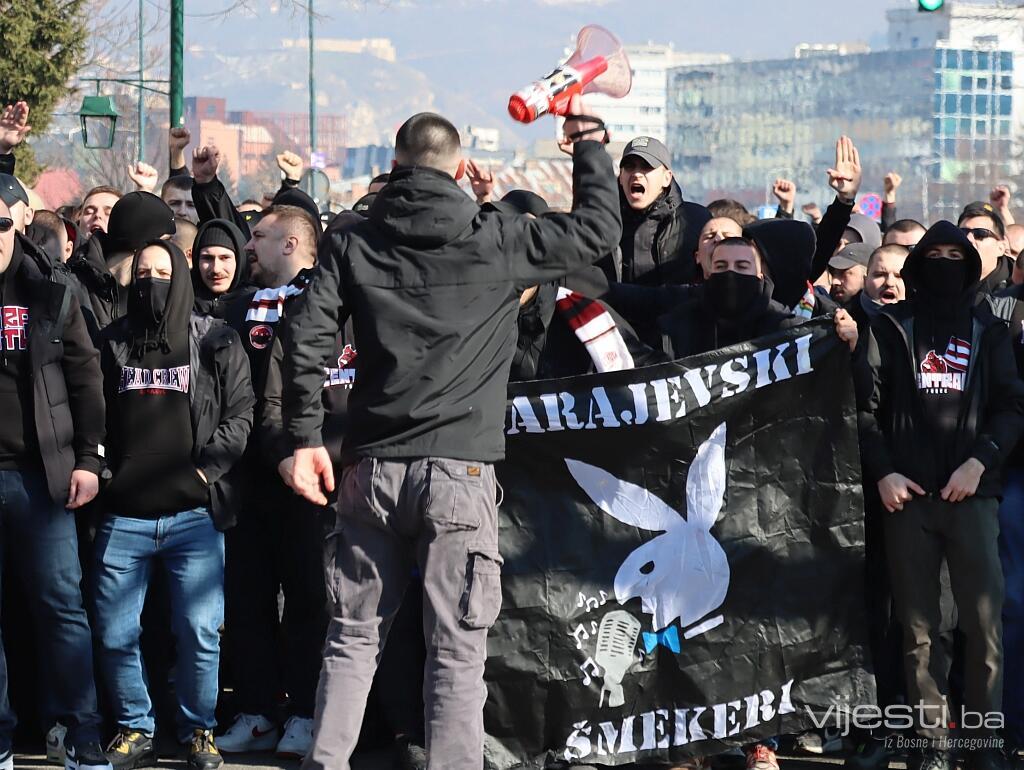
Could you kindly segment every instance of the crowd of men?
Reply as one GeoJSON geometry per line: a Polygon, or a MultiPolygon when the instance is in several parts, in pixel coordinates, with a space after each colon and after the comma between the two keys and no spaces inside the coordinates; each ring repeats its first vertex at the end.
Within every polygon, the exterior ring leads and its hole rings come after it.
{"type": "MultiPolygon", "coordinates": [[[[737,201],[687,202],[661,141],[634,137],[613,167],[603,123],[574,98],[562,145],[573,161],[574,209],[557,213],[536,193],[518,189],[495,201],[490,173],[463,157],[458,132],[438,114],[413,115],[397,133],[395,165],[352,210],[327,216],[297,187],[303,164],[292,152],[277,157],[284,183],[263,201],[234,204],[220,178],[218,149],[200,145],[186,164],[187,130],[170,129],[169,175],[157,196],[158,171],[140,162],[130,170],[137,191],[96,186],[77,204],[49,212],[15,175],[13,150],[29,133],[29,105],[9,104],[0,117],[0,413],[0,524],[3,566],[25,584],[46,685],[40,705],[54,759],[75,770],[128,769],[155,764],[158,699],[171,693],[174,719],[158,725],[187,747],[189,768],[208,770],[222,765],[221,752],[265,752],[304,759],[303,768],[347,769],[370,705],[403,768],[481,768],[486,638],[501,603],[495,464],[503,458],[506,383],[642,366],[714,350],[827,316],[850,353],[859,414],[865,494],[867,623],[880,706],[903,703],[1005,714],[1004,729],[980,728],[981,748],[954,756],[947,722],[920,720],[913,731],[933,741],[909,758],[914,770],[994,770],[1016,760],[1024,740],[1024,448],[1024,226],[1014,224],[1005,187],[965,207],[957,223],[897,219],[898,174],[887,174],[881,224],[854,211],[862,175],[858,149],[842,136],[827,177],[837,196],[824,212],[805,205],[811,223],[795,219],[795,184],[776,179],[777,217],[759,222],[737,201]],[[231,719],[214,738],[219,698],[231,719]]],[[[880,730],[845,759],[851,770],[884,769],[896,751],[880,730]]],[[[8,703],[6,658],[0,656],[0,770],[12,768],[15,718],[8,703]]],[[[745,747],[748,770],[778,770],[778,737],[745,747]]],[[[818,754],[836,750],[840,738],[826,729],[795,737],[797,747],[818,754]]]]}

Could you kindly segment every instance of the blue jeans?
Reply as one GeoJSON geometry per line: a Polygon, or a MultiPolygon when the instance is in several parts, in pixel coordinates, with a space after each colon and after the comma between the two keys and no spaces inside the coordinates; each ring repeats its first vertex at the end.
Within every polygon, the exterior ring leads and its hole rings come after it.
{"type": "Polygon", "coordinates": [[[1024,469],[1012,468],[1005,472],[1004,497],[999,510],[999,549],[1004,578],[1003,633],[1003,708],[1007,738],[1017,746],[1024,746],[1024,469]]]}
{"type": "MultiPolygon", "coordinates": [[[[92,638],[80,588],[82,574],[79,559],[75,516],[51,499],[43,473],[35,471],[0,470],[0,573],[9,562],[28,592],[40,667],[46,678],[44,687],[56,718],[68,727],[68,743],[74,745],[99,740],[99,720],[93,670],[92,638]]],[[[0,754],[9,749],[16,720],[8,702],[6,658],[0,643],[0,754]]]]}
{"type": "Polygon", "coordinates": [[[95,616],[98,659],[118,725],[152,735],[155,728],[155,717],[140,653],[141,612],[153,567],[165,570],[171,606],[171,628],[177,644],[177,672],[176,679],[178,740],[187,740],[195,728],[211,729],[216,725],[214,714],[218,692],[219,628],[223,622],[224,536],[216,528],[204,507],[154,519],[107,516],[98,529],[95,545],[95,616]]]}

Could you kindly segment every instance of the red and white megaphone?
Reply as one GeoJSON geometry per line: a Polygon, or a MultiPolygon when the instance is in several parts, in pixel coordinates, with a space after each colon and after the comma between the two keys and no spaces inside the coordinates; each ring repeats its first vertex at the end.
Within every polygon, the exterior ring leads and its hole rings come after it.
{"type": "Polygon", "coordinates": [[[508,107],[510,115],[519,122],[530,123],[545,114],[566,115],[571,97],[577,94],[602,93],[618,99],[629,93],[632,83],[632,74],[628,59],[618,39],[609,31],[598,25],[588,25],[579,32],[576,50],[568,60],[547,76],[512,95],[508,107]]]}

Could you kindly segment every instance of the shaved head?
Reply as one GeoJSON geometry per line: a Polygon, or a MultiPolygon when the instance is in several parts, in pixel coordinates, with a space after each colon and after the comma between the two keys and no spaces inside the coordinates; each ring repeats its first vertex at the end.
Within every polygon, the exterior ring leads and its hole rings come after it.
{"type": "Polygon", "coordinates": [[[443,171],[457,177],[462,164],[461,155],[461,141],[457,130],[448,120],[434,113],[419,113],[408,119],[400,128],[396,136],[395,159],[397,165],[427,167],[443,171]]]}

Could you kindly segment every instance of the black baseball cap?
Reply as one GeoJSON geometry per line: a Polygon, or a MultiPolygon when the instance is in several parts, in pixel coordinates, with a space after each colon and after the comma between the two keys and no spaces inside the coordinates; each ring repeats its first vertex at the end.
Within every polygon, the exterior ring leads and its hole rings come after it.
{"type": "Polygon", "coordinates": [[[866,243],[850,243],[828,261],[828,267],[837,270],[845,270],[857,266],[867,267],[871,255],[875,249],[870,245],[866,243]]]}
{"type": "Polygon", "coordinates": [[[987,217],[993,222],[1000,238],[1005,238],[1005,223],[997,210],[990,203],[979,201],[968,204],[958,218],[958,226],[966,219],[974,217],[987,217]]]}
{"type": "Polygon", "coordinates": [[[19,202],[28,205],[29,201],[27,193],[17,178],[9,174],[4,173],[0,173],[0,197],[9,207],[19,202]]]}
{"type": "Polygon", "coordinates": [[[648,163],[653,168],[663,167],[670,168],[671,162],[671,156],[666,146],[660,141],[655,138],[646,136],[640,136],[631,140],[624,149],[620,163],[628,156],[636,156],[648,163]]]}

